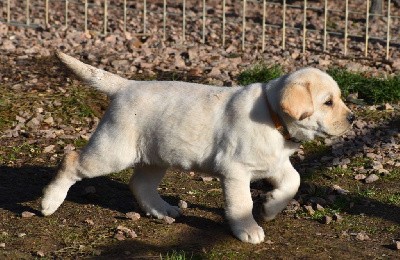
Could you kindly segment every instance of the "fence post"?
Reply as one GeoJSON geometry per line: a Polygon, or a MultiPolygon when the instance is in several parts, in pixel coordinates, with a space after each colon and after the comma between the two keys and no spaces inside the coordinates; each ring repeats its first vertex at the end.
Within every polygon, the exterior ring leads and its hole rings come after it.
{"type": "Polygon", "coordinates": [[[368,40],[369,36],[368,38],[369,28],[369,5],[370,1],[368,0],[365,2],[367,3],[366,10],[367,8],[366,15],[366,23],[365,40],[365,57],[367,57],[368,53],[368,40]]]}
{"type": "Polygon", "coordinates": [[[327,19],[328,9],[327,0],[325,0],[324,3],[324,30],[323,47],[323,51],[325,52],[327,48],[327,19]]]}
{"type": "Polygon", "coordinates": [[[124,22],[123,28],[123,32],[126,33],[127,15],[127,9],[126,0],[124,0],[123,3],[123,21],[124,19],[123,24],[124,22]]]}
{"type": "Polygon", "coordinates": [[[108,21],[108,1],[106,0],[104,0],[104,35],[108,34],[107,33],[108,21]]]}
{"type": "Polygon", "coordinates": [[[266,0],[263,0],[263,19],[262,24],[263,22],[262,27],[262,52],[264,52],[265,48],[265,31],[266,15],[266,0]]]}
{"type": "Polygon", "coordinates": [[[306,30],[307,14],[306,15],[307,7],[307,0],[304,0],[303,15],[303,40],[302,44],[303,50],[303,54],[305,53],[306,49],[306,30]]]}
{"type": "Polygon", "coordinates": [[[70,1],[66,0],[65,1],[65,25],[67,28],[68,24],[68,2],[70,1]]]}
{"type": "Polygon", "coordinates": [[[286,0],[283,0],[283,9],[282,20],[283,18],[282,27],[282,49],[285,50],[286,44],[285,45],[286,33],[286,8],[287,8],[286,4],[286,0]]]}
{"type": "Polygon", "coordinates": [[[391,8],[390,10],[391,0],[388,0],[387,15],[387,31],[386,48],[386,60],[390,59],[389,58],[389,53],[390,37],[390,21],[391,17],[390,14],[391,8]]]}
{"type": "Polygon", "coordinates": [[[167,5],[166,0],[164,0],[163,9],[163,39],[166,40],[166,24],[167,12],[166,7],[167,5]]]}
{"type": "Polygon", "coordinates": [[[30,24],[30,8],[29,10],[30,1],[28,0],[26,0],[26,25],[29,26],[30,24]]]}
{"type": "Polygon", "coordinates": [[[225,34],[226,26],[225,28],[226,24],[225,26],[226,20],[226,0],[223,0],[223,14],[222,21],[223,19],[222,30],[223,30],[222,35],[222,46],[225,47],[225,34]]]}
{"type": "Polygon", "coordinates": [[[202,42],[204,45],[205,41],[205,31],[206,15],[206,5],[205,0],[203,0],[203,19],[202,34],[202,42]]]}
{"type": "Polygon", "coordinates": [[[144,5],[143,8],[143,33],[145,34],[147,31],[147,27],[146,29],[147,23],[147,4],[146,0],[144,0],[143,5],[144,5]]]}
{"type": "Polygon", "coordinates": [[[10,11],[11,8],[10,7],[10,0],[7,0],[7,22],[8,24],[11,20],[11,16],[10,11]]]}
{"type": "Polygon", "coordinates": [[[345,24],[344,41],[344,54],[346,57],[347,53],[347,47],[348,31],[348,19],[349,13],[348,4],[348,0],[346,0],[345,3],[345,24]]]}
{"type": "Polygon", "coordinates": [[[185,39],[185,35],[186,21],[186,0],[183,0],[183,11],[182,9],[183,15],[182,34],[183,38],[182,40],[184,43],[185,39]]]}
{"type": "Polygon", "coordinates": [[[84,28],[85,34],[88,30],[88,0],[85,0],[84,7],[84,28]]]}
{"type": "Polygon", "coordinates": [[[242,51],[244,51],[245,41],[245,34],[246,18],[246,0],[243,0],[243,14],[242,31],[242,51]]]}
{"type": "Polygon", "coordinates": [[[49,25],[49,0],[46,0],[45,5],[45,26],[48,27],[49,25]]]}

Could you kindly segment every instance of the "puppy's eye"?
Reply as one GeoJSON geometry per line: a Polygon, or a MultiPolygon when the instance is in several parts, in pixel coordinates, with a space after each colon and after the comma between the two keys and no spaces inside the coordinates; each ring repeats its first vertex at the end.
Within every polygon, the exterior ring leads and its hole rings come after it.
{"type": "Polygon", "coordinates": [[[333,102],[331,99],[327,101],[324,103],[324,105],[329,106],[333,106],[333,102]]]}

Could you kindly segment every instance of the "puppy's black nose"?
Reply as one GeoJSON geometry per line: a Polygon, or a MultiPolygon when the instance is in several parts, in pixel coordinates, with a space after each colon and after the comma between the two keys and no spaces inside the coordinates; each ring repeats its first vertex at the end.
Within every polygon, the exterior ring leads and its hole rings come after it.
{"type": "Polygon", "coordinates": [[[351,113],[347,116],[347,120],[351,123],[353,123],[354,122],[356,118],[354,114],[352,113],[351,113]]]}

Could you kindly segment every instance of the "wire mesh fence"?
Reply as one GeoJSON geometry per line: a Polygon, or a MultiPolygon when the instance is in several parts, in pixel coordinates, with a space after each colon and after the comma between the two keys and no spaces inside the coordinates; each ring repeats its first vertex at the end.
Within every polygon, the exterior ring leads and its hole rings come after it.
{"type": "Polygon", "coordinates": [[[35,28],[57,27],[72,27],[78,30],[106,35],[107,34],[128,32],[136,34],[161,34],[163,41],[172,34],[180,34],[181,43],[196,41],[206,45],[211,40],[219,42],[220,47],[225,47],[229,41],[240,38],[242,49],[248,48],[255,40],[262,51],[266,51],[271,41],[285,49],[290,45],[304,52],[315,50],[331,53],[339,51],[344,55],[348,55],[351,44],[357,51],[352,54],[368,57],[374,50],[370,46],[370,42],[378,42],[378,48],[385,48],[385,59],[392,58],[399,45],[399,6],[391,0],[385,0],[382,13],[370,13],[371,0],[320,1],[294,0],[269,1],[265,0],[206,0],[198,1],[182,0],[178,1],[156,0],[50,0],[0,0],[0,22],[13,26],[23,26],[35,28]],[[338,40],[343,43],[336,47],[338,40]]]}

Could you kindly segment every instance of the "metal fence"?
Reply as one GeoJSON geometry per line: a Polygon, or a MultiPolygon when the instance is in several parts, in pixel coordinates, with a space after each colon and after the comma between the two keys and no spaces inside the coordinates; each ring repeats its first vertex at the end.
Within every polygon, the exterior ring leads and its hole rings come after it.
{"type": "Polygon", "coordinates": [[[191,1],[187,0],[175,1],[140,0],[132,1],[122,0],[118,1],[108,0],[86,0],[82,1],[70,0],[0,0],[0,22],[13,26],[43,27],[56,26],[75,26],[70,21],[71,12],[82,21],[83,26],[75,29],[85,31],[97,29],[90,27],[89,11],[100,10],[102,23],[102,27],[99,31],[103,34],[115,33],[109,26],[109,21],[117,20],[122,24],[122,32],[128,31],[129,13],[135,12],[140,15],[141,28],[136,30],[146,34],[150,23],[148,18],[149,14],[158,13],[163,20],[156,24],[162,32],[164,41],[168,32],[168,24],[178,19],[181,21],[181,42],[187,41],[187,24],[188,18],[187,13],[188,3],[195,7],[196,19],[201,19],[203,25],[197,30],[201,35],[201,43],[206,43],[206,36],[208,32],[206,28],[206,19],[211,19],[215,22],[221,23],[220,45],[225,47],[227,38],[227,24],[231,18],[235,20],[230,23],[241,24],[241,46],[243,50],[247,47],[246,34],[255,26],[261,27],[261,51],[266,49],[267,28],[278,31],[281,36],[280,45],[282,49],[286,48],[288,31],[297,31],[302,40],[301,49],[303,53],[307,51],[306,43],[310,38],[310,32],[321,38],[322,51],[328,51],[328,37],[337,37],[343,41],[343,55],[348,55],[349,40],[363,41],[364,47],[364,57],[368,56],[369,45],[371,41],[379,41],[385,45],[386,60],[390,58],[390,48],[400,45],[396,37],[398,24],[393,24],[394,20],[398,21],[400,16],[393,12],[394,6],[390,0],[386,1],[384,14],[370,14],[370,0],[362,1],[330,1],[326,0],[316,1],[290,1],[244,0],[238,1],[230,0],[213,0],[191,1]],[[371,18],[380,19],[380,36],[374,36],[370,34],[371,18]],[[308,23],[311,14],[316,14],[323,20],[323,28],[316,28],[308,23]],[[294,10],[301,12],[301,20],[294,25],[289,23],[292,18],[287,15],[294,10]],[[349,21],[358,20],[362,24],[355,33],[349,33],[349,21]],[[330,19],[333,15],[338,15],[341,27],[329,25],[330,19]],[[207,12],[211,8],[216,8],[216,6],[222,7],[220,13],[207,12]],[[116,10],[120,12],[117,18],[110,16],[110,10],[116,10]],[[168,7],[174,5],[180,12],[168,12],[168,7]],[[279,16],[280,20],[268,21],[270,16],[279,16]],[[53,19],[49,17],[53,11],[53,19]],[[228,13],[227,7],[232,8],[228,13]],[[151,3],[152,8],[148,8],[151,3]],[[71,6],[75,7],[72,11],[71,6]],[[360,29],[363,25],[364,29],[360,29]]]}

